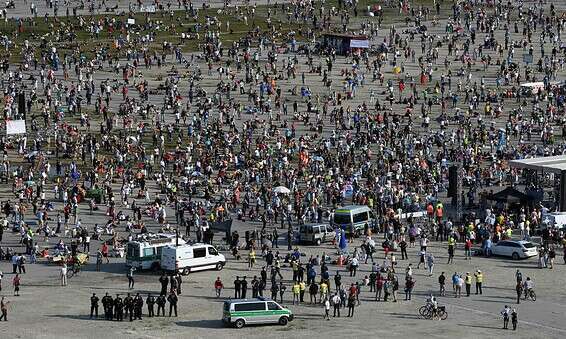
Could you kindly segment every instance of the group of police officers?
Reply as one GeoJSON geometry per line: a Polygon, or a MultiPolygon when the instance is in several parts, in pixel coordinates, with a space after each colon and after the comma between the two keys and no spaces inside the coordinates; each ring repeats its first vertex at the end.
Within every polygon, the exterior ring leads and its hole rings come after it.
{"type": "MultiPolygon", "coordinates": [[[[112,320],[121,321],[129,316],[130,321],[142,319],[142,310],[144,302],[142,297],[138,292],[133,298],[128,292],[126,297],[122,299],[119,294],[114,298],[107,293],[101,300],[104,310],[105,320],[112,320]]],[[[148,316],[151,317],[155,316],[154,309],[155,304],[157,304],[157,316],[165,316],[165,305],[168,300],[169,304],[169,316],[172,316],[172,312],[177,317],[177,306],[178,298],[175,291],[171,291],[167,297],[162,293],[156,298],[149,293],[145,301],[148,308],[148,316]]],[[[91,302],[90,318],[98,318],[99,299],[95,292],[90,298],[91,302]]]]}

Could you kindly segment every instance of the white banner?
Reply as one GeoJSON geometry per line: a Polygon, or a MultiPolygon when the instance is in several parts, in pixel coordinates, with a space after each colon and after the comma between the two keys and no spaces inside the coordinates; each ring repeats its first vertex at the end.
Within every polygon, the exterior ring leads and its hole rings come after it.
{"type": "Polygon", "coordinates": [[[26,132],[26,125],[25,120],[11,120],[6,122],[6,134],[8,135],[21,134],[25,134],[26,132]]]}

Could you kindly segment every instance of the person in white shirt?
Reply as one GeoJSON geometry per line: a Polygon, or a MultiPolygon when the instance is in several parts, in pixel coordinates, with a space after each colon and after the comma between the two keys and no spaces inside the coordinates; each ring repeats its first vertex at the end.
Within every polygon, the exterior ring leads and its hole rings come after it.
{"type": "Polygon", "coordinates": [[[325,298],[324,303],[325,315],[324,313],[323,319],[330,320],[329,314],[330,308],[330,302],[328,298],[325,298]]]}
{"type": "Polygon", "coordinates": [[[67,267],[66,263],[64,263],[60,270],[61,287],[62,286],[67,286],[67,267]]]}

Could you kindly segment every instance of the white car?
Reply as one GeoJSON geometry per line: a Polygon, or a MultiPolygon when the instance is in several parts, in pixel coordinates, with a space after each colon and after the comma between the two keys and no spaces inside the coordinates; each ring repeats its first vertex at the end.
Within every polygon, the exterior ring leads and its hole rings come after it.
{"type": "Polygon", "coordinates": [[[510,257],[517,260],[521,258],[527,258],[539,255],[537,245],[531,242],[523,241],[501,240],[492,246],[491,251],[493,255],[510,257]]]}

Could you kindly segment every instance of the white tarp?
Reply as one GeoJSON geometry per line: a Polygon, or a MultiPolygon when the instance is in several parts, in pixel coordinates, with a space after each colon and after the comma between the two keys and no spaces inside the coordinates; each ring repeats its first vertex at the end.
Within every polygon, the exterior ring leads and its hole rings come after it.
{"type": "Polygon", "coordinates": [[[367,40],[351,40],[350,43],[350,48],[369,48],[369,41],[367,40]]]}
{"type": "Polygon", "coordinates": [[[21,134],[25,134],[26,132],[26,125],[25,120],[11,120],[6,122],[6,134],[8,135],[21,134]]]}

